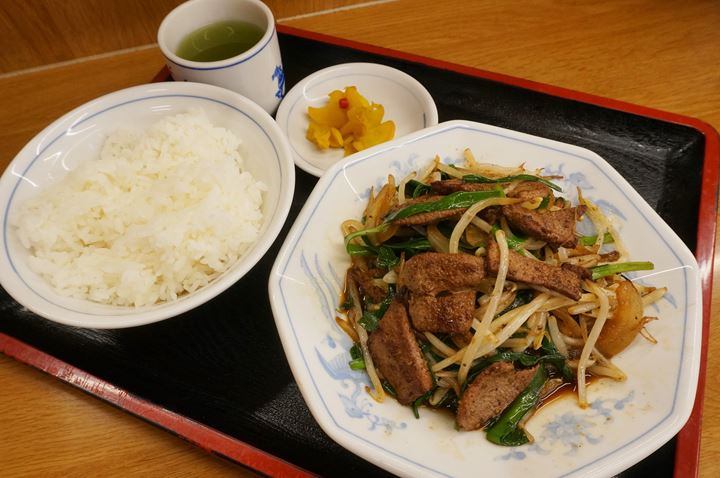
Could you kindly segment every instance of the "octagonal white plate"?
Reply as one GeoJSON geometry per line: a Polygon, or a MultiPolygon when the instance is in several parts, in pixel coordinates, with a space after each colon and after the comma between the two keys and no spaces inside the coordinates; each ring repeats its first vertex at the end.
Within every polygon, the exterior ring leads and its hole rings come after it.
{"type": "Polygon", "coordinates": [[[701,332],[701,294],[697,263],[688,248],[622,177],[598,155],[586,149],[478,123],[455,121],[434,126],[355,155],[349,162],[333,167],[321,178],[286,239],[271,274],[269,288],[275,320],[293,373],[316,420],[334,440],[358,455],[394,473],[406,476],[477,476],[480,469],[485,476],[520,477],[597,477],[615,474],[643,459],[675,435],[687,420],[692,408],[698,376],[701,332]],[[424,166],[438,153],[446,163],[461,162],[463,148],[470,147],[479,161],[512,166],[524,161],[529,169],[544,167],[547,174],[563,175],[560,185],[575,204],[576,188],[617,219],[621,235],[633,259],[654,261],[656,270],[629,275],[641,283],[669,287],[669,293],[648,314],[660,317],[648,327],[658,341],[656,345],[639,338],[614,360],[628,375],[627,382],[597,381],[589,387],[590,408],[580,409],[571,395],[546,405],[529,422],[528,429],[536,439],[535,444],[509,448],[496,446],[487,441],[483,432],[456,432],[451,415],[422,408],[419,421],[409,409],[390,399],[378,405],[365,393],[366,375],[348,368],[350,340],[333,321],[348,259],[345,253],[339,224],[346,218],[360,218],[371,186],[380,187],[389,172],[399,178],[424,166]]]}

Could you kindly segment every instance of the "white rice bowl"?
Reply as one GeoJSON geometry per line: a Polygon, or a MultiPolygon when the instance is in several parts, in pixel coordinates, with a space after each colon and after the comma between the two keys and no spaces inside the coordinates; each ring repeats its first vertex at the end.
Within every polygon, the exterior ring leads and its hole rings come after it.
{"type": "Polygon", "coordinates": [[[103,328],[134,326],[168,318],[200,305],[236,282],[261,258],[277,236],[289,210],[294,188],[294,169],[287,140],[270,116],[249,100],[228,90],[194,83],[160,83],[127,89],[99,98],[63,116],[37,136],[17,155],[0,180],[0,198],[3,202],[3,228],[0,267],[2,286],[21,304],[41,316],[70,325],[103,328]]]}

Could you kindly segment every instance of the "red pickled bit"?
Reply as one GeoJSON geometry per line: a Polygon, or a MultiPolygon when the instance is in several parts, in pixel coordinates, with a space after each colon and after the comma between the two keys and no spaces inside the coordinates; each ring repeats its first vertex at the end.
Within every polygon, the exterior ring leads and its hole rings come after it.
{"type": "Polygon", "coordinates": [[[347,109],[349,106],[349,102],[347,98],[345,97],[343,97],[338,100],[338,104],[341,109],[347,109]]]}

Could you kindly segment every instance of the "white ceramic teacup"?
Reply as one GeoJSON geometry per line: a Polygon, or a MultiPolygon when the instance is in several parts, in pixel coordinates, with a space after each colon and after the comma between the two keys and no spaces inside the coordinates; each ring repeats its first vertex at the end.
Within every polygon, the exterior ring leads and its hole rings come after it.
{"type": "Polygon", "coordinates": [[[284,75],[273,14],[265,4],[258,0],[191,0],[178,6],[167,15],[161,24],[158,33],[158,42],[173,79],[177,81],[191,81],[217,85],[237,92],[258,104],[270,114],[275,112],[285,92],[284,75]],[[206,62],[192,61],[181,58],[176,53],[181,41],[190,33],[209,24],[228,20],[238,20],[253,23],[264,31],[262,38],[250,49],[238,55],[223,60],[206,62]]]}

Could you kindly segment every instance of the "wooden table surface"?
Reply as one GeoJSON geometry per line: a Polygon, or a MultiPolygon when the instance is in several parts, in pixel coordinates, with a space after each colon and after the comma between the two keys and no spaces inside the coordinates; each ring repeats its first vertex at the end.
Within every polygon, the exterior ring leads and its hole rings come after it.
{"type": "MultiPolygon", "coordinates": [[[[370,2],[321,14],[283,18],[276,9],[281,2],[270,2],[279,23],[497,72],[700,118],[720,131],[720,4],[716,1],[679,2],[644,0],[593,3],[541,0],[519,2],[493,1],[482,2],[420,0],[410,1],[370,2]]],[[[175,437],[29,367],[0,356],[0,476],[251,476],[246,470],[205,453],[175,437]]],[[[105,93],[149,81],[164,63],[158,48],[151,46],[0,75],[0,90],[4,96],[0,116],[0,170],[4,168],[22,146],[51,121],[72,108],[105,93]]],[[[720,436],[720,381],[711,379],[707,381],[700,474],[707,477],[720,476],[720,443],[712,438],[720,436]]],[[[711,325],[708,377],[720,376],[720,324],[711,325]]],[[[293,15],[331,6],[347,6],[353,1],[309,0],[293,4],[293,15]]],[[[713,318],[717,315],[720,287],[716,272],[713,290],[713,318]]]]}

